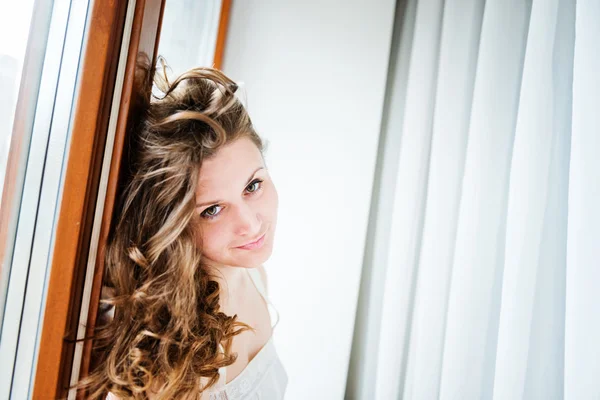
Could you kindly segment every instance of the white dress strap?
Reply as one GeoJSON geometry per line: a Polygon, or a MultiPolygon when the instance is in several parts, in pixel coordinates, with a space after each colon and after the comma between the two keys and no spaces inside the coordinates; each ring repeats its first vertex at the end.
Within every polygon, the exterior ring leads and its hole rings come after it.
{"type": "MultiPolygon", "coordinates": [[[[249,268],[246,269],[254,284],[257,290],[267,305],[269,313],[273,310],[276,316],[275,320],[275,324],[273,324],[272,328],[276,328],[275,327],[279,321],[279,314],[278,312],[268,299],[266,287],[262,279],[260,271],[256,268],[249,268]]],[[[219,379],[215,387],[224,387],[226,384],[226,367],[220,367],[219,370],[219,379]]],[[[225,352],[223,346],[219,343],[219,349],[221,353],[225,352]]]]}
{"type": "Polygon", "coordinates": [[[267,308],[270,314],[272,311],[275,315],[275,322],[272,326],[273,330],[279,321],[279,313],[269,300],[267,295],[267,291],[260,272],[257,268],[248,268],[247,270],[255,286],[267,305],[267,308]]]}
{"type": "Polygon", "coordinates": [[[266,287],[262,279],[260,271],[256,268],[248,268],[247,271],[252,279],[253,282],[259,292],[264,299],[268,302],[267,298],[267,294],[266,287]]]}

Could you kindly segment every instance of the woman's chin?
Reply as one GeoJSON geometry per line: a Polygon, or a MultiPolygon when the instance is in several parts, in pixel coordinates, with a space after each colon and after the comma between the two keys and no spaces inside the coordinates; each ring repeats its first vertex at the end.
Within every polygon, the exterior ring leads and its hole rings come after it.
{"type": "Polygon", "coordinates": [[[236,257],[237,261],[236,265],[247,268],[253,268],[258,267],[266,262],[270,258],[272,251],[272,243],[266,243],[263,247],[259,249],[248,250],[240,249],[236,249],[237,251],[236,257]]]}
{"type": "Polygon", "coordinates": [[[270,257],[270,251],[267,255],[266,251],[265,254],[260,254],[249,256],[244,257],[239,259],[238,266],[248,268],[255,268],[260,266],[264,264],[270,257]]]}

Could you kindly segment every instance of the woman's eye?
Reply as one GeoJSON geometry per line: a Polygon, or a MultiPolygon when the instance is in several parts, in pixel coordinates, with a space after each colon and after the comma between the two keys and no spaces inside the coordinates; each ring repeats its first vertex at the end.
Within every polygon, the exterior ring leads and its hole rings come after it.
{"type": "Polygon", "coordinates": [[[223,207],[217,205],[213,205],[204,210],[201,214],[201,216],[202,216],[209,219],[214,217],[218,215],[223,207]]]}
{"type": "Polygon", "coordinates": [[[256,179],[247,186],[246,189],[247,192],[252,193],[258,191],[261,187],[263,180],[257,179],[256,179]]]}
{"type": "MultiPolygon", "coordinates": [[[[214,205],[207,208],[200,214],[203,218],[207,219],[211,219],[217,216],[222,211],[223,207],[218,205],[214,205]]],[[[262,185],[263,180],[259,179],[256,179],[250,183],[245,189],[248,193],[252,194],[260,190],[262,185]]]]}

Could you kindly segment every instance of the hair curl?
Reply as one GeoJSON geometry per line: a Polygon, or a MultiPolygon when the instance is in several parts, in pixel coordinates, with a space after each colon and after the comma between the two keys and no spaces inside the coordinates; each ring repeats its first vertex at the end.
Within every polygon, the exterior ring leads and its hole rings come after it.
{"type": "Polygon", "coordinates": [[[164,60],[162,71],[155,74],[154,81],[162,96],[151,95],[151,84],[141,84],[139,113],[130,132],[130,172],[119,200],[121,206],[106,247],[105,259],[106,271],[105,284],[112,289],[114,296],[102,301],[115,307],[114,317],[95,334],[96,369],[81,383],[91,398],[97,398],[109,391],[120,398],[145,399],[152,393],[159,399],[198,398],[202,391],[216,383],[219,377],[218,369],[232,364],[237,356],[230,351],[233,337],[251,327],[236,320],[238,315],[228,316],[219,310],[219,285],[203,262],[198,236],[195,195],[202,162],[213,155],[223,146],[241,137],[249,137],[263,152],[263,144],[253,127],[247,112],[235,95],[238,85],[218,70],[207,68],[195,68],[168,82],[164,60]],[[219,352],[219,345],[223,345],[225,352],[219,352]]]}

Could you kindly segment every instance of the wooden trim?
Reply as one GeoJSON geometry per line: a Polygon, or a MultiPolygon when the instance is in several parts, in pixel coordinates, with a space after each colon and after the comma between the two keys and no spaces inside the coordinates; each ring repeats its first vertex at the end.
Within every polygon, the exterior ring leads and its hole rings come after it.
{"type": "MultiPolygon", "coordinates": [[[[126,148],[129,117],[135,104],[135,85],[139,82],[138,79],[148,79],[140,74],[143,70],[138,70],[138,61],[146,59],[151,60],[152,66],[155,64],[165,4],[165,0],[153,0],[141,1],[137,0],[123,85],[123,90],[120,102],[119,112],[104,206],[98,250],[91,291],[86,333],[86,337],[92,337],[95,327],[104,273],[104,249],[111,228],[112,218],[120,182],[123,178],[123,171],[127,170],[126,148]]],[[[86,376],[93,364],[92,355],[92,341],[85,341],[80,373],[80,377],[86,376]]],[[[84,399],[86,394],[81,391],[77,394],[78,399],[84,399]]]]}
{"type": "Polygon", "coordinates": [[[127,2],[117,0],[93,1],[84,53],[80,70],[79,87],[73,122],[59,215],[57,223],[40,344],[33,389],[33,399],[60,398],[66,396],[77,320],[95,202],[116,70],[115,56],[118,60],[119,46],[127,2]]]}
{"type": "Polygon", "coordinates": [[[231,6],[231,0],[222,0],[222,4],[221,9],[219,25],[216,44],[215,50],[214,61],[214,68],[221,69],[222,65],[224,50],[226,42],[226,38],[228,29],[229,18],[231,6]]]}
{"type": "MultiPolygon", "coordinates": [[[[99,179],[111,105],[127,2],[122,0],[94,1],[89,24],[85,55],[82,62],[77,103],[70,146],[74,151],[69,153],[54,248],[34,386],[33,398],[61,398],[67,395],[82,292],[99,179]]],[[[113,213],[120,183],[127,168],[127,136],[129,119],[136,105],[136,85],[147,76],[140,76],[139,60],[149,60],[153,66],[156,58],[164,9],[166,0],[137,0],[132,28],[108,181],[92,286],[86,333],[86,337],[93,336],[104,273],[104,247],[110,232],[113,213]]],[[[231,0],[223,0],[215,51],[215,68],[221,68],[231,4],[231,0]]],[[[80,377],[87,375],[93,362],[91,341],[85,341],[80,377]]],[[[84,399],[85,393],[79,392],[77,398],[84,399]]]]}

